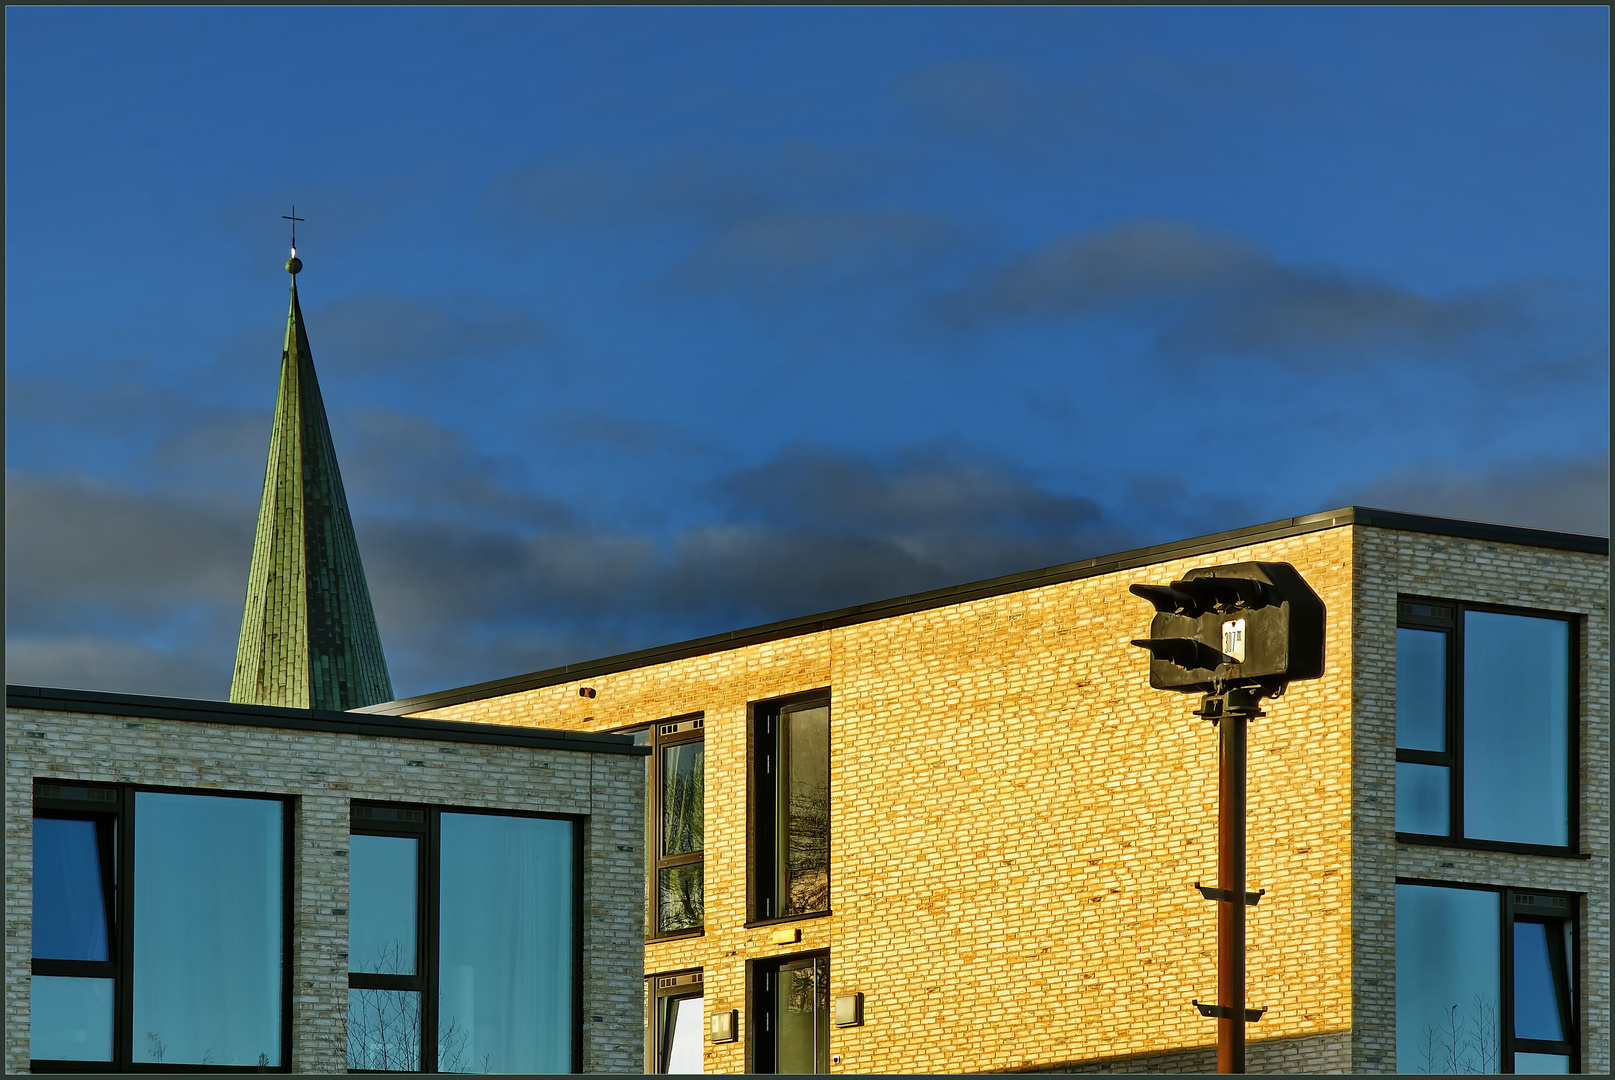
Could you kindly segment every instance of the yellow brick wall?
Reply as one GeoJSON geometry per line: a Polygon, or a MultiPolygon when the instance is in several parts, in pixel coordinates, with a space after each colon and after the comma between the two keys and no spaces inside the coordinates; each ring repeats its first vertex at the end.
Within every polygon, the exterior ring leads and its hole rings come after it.
{"type": "MultiPolygon", "coordinates": [[[[694,711],[706,714],[706,934],[646,946],[646,972],[703,968],[707,1012],[737,1007],[747,1031],[747,960],[828,948],[833,992],[865,994],[865,1026],[831,1031],[838,1072],[949,1072],[1019,1069],[1206,1068],[1216,1029],[1189,1001],[1215,999],[1215,908],[1191,886],[1216,881],[1216,734],[1189,712],[1197,698],[1148,688],[1146,655],[1127,641],[1147,635],[1152,608],[1126,591],[1132,581],[1164,583],[1197,566],[1253,560],[1292,562],[1324,600],[1329,614],[1326,675],[1270,703],[1250,729],[1248,883],[1268,893],[1248,917],[1248,1002],[1269,1011],[1249,1032],[1251,1069],[1330,1071],[1351,1067],[1351,688],[1352,528],[1341,527],[774,641],[423,712],[434,718],[601,731],[694,711]],[[746,929],[747,704],[824,686],[832,689],[832,916],[800,922],[801,944],[770,945],[770,927],[746,929]]],[[[743,1072],[748,1062],[745,1042],[705,1047],[708,1072],[743,1072]]]]}

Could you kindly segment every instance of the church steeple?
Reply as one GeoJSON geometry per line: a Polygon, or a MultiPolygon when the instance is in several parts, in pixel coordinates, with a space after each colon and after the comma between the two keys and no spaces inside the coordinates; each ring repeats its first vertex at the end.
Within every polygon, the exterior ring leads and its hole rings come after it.
{"type": "Polygon", "coordinates": [[[286,268],[294,276],[270,445],[230,700],[265,705],[346,710],[391,700],[392,690],[300,308],[295,276],[302,268],[294,243],[286,268]]]}

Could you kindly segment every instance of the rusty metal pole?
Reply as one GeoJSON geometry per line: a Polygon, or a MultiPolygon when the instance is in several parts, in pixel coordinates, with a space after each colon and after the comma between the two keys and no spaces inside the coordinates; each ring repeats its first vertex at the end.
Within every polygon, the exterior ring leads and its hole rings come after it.
{"type": "Polygon", "coordinates": [[[1218,911],[1218,1002],[1222,1013],[1218,1018],[1218,1073],[1245,1073],[1245,1005],[1246,785],[1247,725],[1254,711],[1230,692],[1219,728],[1219,818],[1218,885],[1223,894],[1218,911]]]}

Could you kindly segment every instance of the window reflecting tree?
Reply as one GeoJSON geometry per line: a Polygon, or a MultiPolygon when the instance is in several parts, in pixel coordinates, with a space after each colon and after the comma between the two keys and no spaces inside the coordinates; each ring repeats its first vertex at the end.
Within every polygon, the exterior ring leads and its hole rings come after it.
{"type": "Polygon", "coordinates": [[[781,913],[787,915],[827,910],[830,902],[829,889],[829,708],[823,705],[787,712],[781,729],[785,739],[784,760],[785,810],[782,819],[785,888],[781,913]]]}
{"type": "MultiPolygon", "coordinates": [[[[704,849],[704,740],[666,745],[661,750],[662,780],[661,795],[662,819],[660,842],[663,861],[674,857],[699,855],[704,849]]],[[[687,859],[677,864],[662,866],[658,871],[658,932],[667,933],[699,928],[704,925],[704,875],[702,862],[687,859]]]]}
{"type": "Polygon", "coordinates": [[[1423,1074],[1494,1074],[1500,1071],[1500,1040],[1496,1001],[1476,994],[1466,1015],[1460,1015],[1460,1007],[1456,1004],[1450,1006],[1444,1023],[1427,1025],[1419,1052],[1419,1072],[1423,1074]]]}

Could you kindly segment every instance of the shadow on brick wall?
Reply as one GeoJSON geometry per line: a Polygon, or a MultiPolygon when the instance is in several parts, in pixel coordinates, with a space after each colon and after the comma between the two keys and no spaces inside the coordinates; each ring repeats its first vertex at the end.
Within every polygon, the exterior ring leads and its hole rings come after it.
{"type": "MultiPolygon", "coordinates": [[[[1350,1032],[1343,1031],[1305,1037],[1247,1041],[1246,1045],[1247,1071],[1251,1073],[1344,1073],[1350,1071],[1350,1032]]],[[[1173,1073],[1216,1073],[1216,1043],[1170,1051],[1030,1064],[1017,1068],[992,1071],[1018,1075],[1101,1073],[1124,1074],[1173,1073]]]]}

